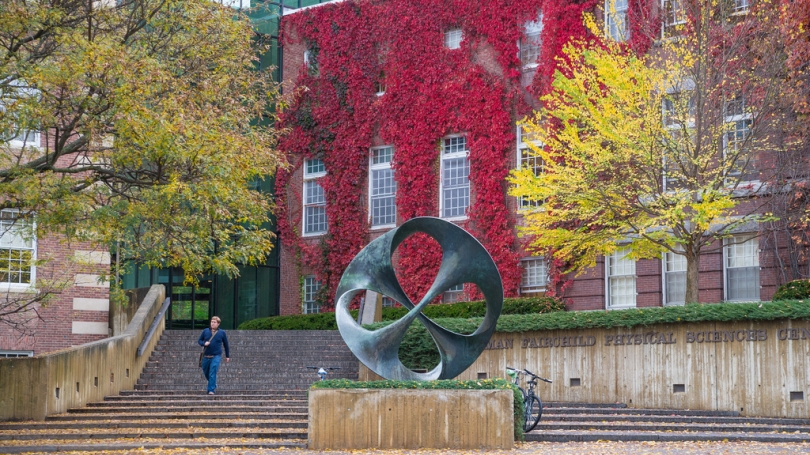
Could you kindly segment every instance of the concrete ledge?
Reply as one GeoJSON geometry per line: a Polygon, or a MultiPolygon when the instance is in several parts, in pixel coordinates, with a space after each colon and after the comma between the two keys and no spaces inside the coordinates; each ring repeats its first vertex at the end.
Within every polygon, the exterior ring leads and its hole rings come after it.
{"type": "Polygon", "coordinates": [[[514,442],[513,394],[510,390],[402,389],[311,389],[309,393],[308,449],[410,449],[425,448],[458,449],[512,449],[514,442]]]}
{"type": "MultiPolygon", "coordinates": [[[[136,352],[146,332],[165,299],[165,289],[163,285],[153,285],[124,332],[120,335],[66,349],[28,358],[0,359],[0,421],[19,420],[44,420],[47,416],[66,412],[70,408],[83,407],[87,402],[102,401],[105,396],[114,395],[123,390],[133,389],[149,356],[137,357],[136,352]]],[[[154,348],[164,328],[164,321],[162,320],[148,347],[148,351],[154,348]]]]}

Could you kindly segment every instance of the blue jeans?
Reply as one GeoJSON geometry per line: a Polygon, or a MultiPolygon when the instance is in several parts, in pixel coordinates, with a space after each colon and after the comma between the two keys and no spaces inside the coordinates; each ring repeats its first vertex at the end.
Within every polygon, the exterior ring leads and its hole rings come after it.
{"type": "Polygon", "coordinates": [[[215,392],[216,388],[217,373],[221,362],[221,356],[219,355],[212,358],[203,358],[202,366],[201,366],[203,373],[205,377],[208,382],[207,391],[210,392],[215,392]]]}

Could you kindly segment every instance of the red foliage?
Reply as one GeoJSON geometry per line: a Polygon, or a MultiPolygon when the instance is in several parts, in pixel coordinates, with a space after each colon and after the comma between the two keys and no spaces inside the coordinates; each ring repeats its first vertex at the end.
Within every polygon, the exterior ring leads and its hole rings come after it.
{"type": "MultiPolygon", "coordinates": [[[[318,74],[313,76],[303,68],[296,83],[302,89],[282,117],[282,125],[291,129],[281,147],[292,156],[293,167],[300,167],[303,157],[323,158],[328,174],[319,181],[326,195],[329,234],[317,243],[299,236],[301,212],[292,213],[286,201],[300,201],[300,189],[289,188],[289,174],[279,174],[276,187],[279,198],[279,229],[286,244],[299,248],[302,262],[312,267],[328,289],[334,290],[346,265],[369,240],[368,216],[365,199],[370,145],[375,141],[394,145],[398,220],[437,215],[439,194],[439,139],[448,134],[466,132],[470,151],[471,206],[464,226],[489,250],[499,268],[507,295],[515,295],[520,284],[519,247],[514,232],[515,216],[507,207],[506,182],[515,143],[514,120],[530,112],[520,83],[521,67],[516,47],[525,22],[536,19],[538,10],[545,11],[540,71],[529,91],[535,99],[547,89],[557,63],[555,58],[569,39],[587,37],[581,14],[593,8],[600,0],[573,1],[523,0],[469,1],[388,0],[383,2],[352,0],[326,5],[285,16],[285,45],[302,42],[317,50],[318,74]],[[464,35],[460,50],[444,48],[443,32],[460,26],[464,35]],[[384,71],[385,95],[375,96],[375,85],[384,71]]],[[[412,297],[420,297],[431,284],[441,257],[440,251],[414,239],[399,246],[399,268],[403,287],[412,297]]]]}

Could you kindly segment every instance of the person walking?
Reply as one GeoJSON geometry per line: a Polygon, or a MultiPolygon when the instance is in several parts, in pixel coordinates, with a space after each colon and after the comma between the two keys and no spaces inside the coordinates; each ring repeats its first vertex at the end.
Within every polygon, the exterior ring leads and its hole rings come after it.
{"type": "Polygon", "coordinates": [[[210,322],[210,327],[203,330],[198,341],[199,345],[204,347],[203,354],[203,358],[201,366],[203,374],[208,382],[207,391],[209,395],[214,395],[217,387],[217,373],[221,362],[223,347],[225,352],[225,358],[226,362],[230,362],[230,357],[229,346],[226,331],[218,329],[222,320],[217,316],[213,316],[210,322]]]}

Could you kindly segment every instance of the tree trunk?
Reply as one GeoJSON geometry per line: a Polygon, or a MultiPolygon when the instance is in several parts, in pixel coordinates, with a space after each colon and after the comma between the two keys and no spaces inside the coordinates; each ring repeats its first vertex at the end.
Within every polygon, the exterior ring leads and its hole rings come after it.
{"type": "Polygon", "coordinates": [[[694,303],[699,302],[699,267],[700,253],[698,250],[696,253],[691,245],[687,245],[685,249],[686,263],[686,282],[685,303],[694,303]]]}

